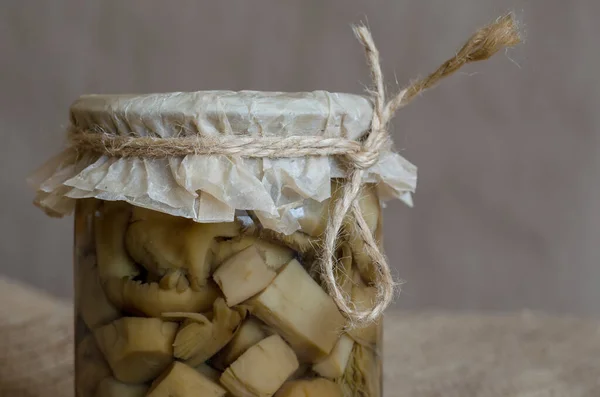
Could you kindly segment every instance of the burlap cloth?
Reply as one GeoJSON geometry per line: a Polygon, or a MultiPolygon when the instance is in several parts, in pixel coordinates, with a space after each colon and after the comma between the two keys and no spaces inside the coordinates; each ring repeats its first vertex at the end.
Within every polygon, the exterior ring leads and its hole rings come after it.
{"type": "MultiPolygon", "coordinates": [[[[393,312],[386,315],[385,358],[385,396],[432,397],[465,397],[474,396],[489,397],[600,396],[600,321],[553,317],[526,313],[498,316],[459,315],[453,314],[421,314],[393,312]]],[[[0,396],[20,397],[25,396],[72,397],[73,365],[73,338],[71,305],[60,301],[29,288],[0,279],[0,396]]]]}

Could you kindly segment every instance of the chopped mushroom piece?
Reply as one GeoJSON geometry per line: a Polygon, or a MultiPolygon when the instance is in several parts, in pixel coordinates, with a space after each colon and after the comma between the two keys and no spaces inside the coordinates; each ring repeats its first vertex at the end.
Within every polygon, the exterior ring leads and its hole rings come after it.
{"type": "Polygon", "coordinates": [[[98,273],[102,282],[112,278],[133,277],[139,275],[139,270],[132,259],[127,252],[125,246],[125,235],[129,222],[131,214],[131,206],[123,202],[118,202],[104,201],[100,211],[100,215],[95,218],[95,229],[96,251],[98,266],[98,273]]]}
{"type": "Polygon", "coordinates": [[[343,375],[352,351],[354,343],[353,339],[352,339],[346,335],[342,335],[338,341],[330,354],[313,365],[312,369],[317,373],[325,378],[334,379],[341,377],[343,375]]]}
{"type": "Polygon", "coordinates": [[[261,256],[264,260],[267,266],[272,270],[276,271],[291,260],[295,254],[293,250],[285,246],[263,240],[253,236],[247,236],[243,235],[232,239],[218,242],[214,248],[215,254],[214,261],[215,265],[212,270],[216,270],[222,263],[234,255],[251,246],[255,246],[261,256]]]}
{"type": "Polygon", "coordinates": [[[296,231],[289,235],[284,234],[270,229],[260,227],[253,231],[253,235],[264,241],[264,240],[273,242],[277,244],[286,246],[300,254],[302,256],[314,256],[315,252],[315,247],[319,242],[318,238],[312,237],[300,231],[296,231]]]}
{"type": "Polygon", "coordinates": [[[81,260],[75,274],[76,280],[76,296],[75,300],[77,309],[87,327],[92,330],[113,321],[121,316],[120,312],[110,301],[107,297],[99,279],[96,264],[95,257],[92,255],[81,260]]]}
{"type": "Polygon", "coordinates": [[[251,347],[227,368],[221,377],[221,383],[236,397],[265,397],[272,396],[298,367],[299,363],[293,350],[277,335],[273,335],[264,339],[257,344],[251,347]]]}
{"type": "Polygon", "coordinates": [[[345,319],[339,311],[333,300],[309,275],[297,260],[291,260],[281,271],[268,287],[250,301],[254,309],[254,314],[260,319],[275,329],[287,341],[302,360],[313,362],[329,354],[337,341],[345,324],[345,319]]]}
{"type": "MultiPolygon", "coordinates": [[[[342,391],[339,385],[329,380],[321,378],[314,379],[287,381],[275,395],[275,397],[342,397],[342,391]]],[[[374,395],[371,397],[378,397],[374,395]]],[[[359,396],[358,395],[351,395],[353,396],[359,396]]]]}
{"type": "Polygon", "coordinates": [[[144,384],[129,384],[121,382],[112,377],[108,377],[101,381],[96,391],[95,397],[144,397],[148,390],[148,386],[144,384]]]}
{"type": "Polygon", "coordinates": [[[256,247],[252,245],[229,258],[219,267],[213,275],[213,278],[224,294],[227,303],[230,307],[241,303],[255,295],[264,289],[275,278],[276,274],[273,270],[269,269],[256,247]]]}
{"type": "Polygon", "coordinates": [[[178,269],[186,273],[193,289],[197,290],[205,285],[211,269],[213,240],[218,237],[233,237],[239,234],[240,226],[236,222],[222,223],[198,223],[188,219],[173,217],[169,219],[150,217],[145,220],[137,220],[130,224],[126,234],[126,246],[130,255],[150,272],[162,276],[171,271],[178,269]]]}
{"type": "Polygon", "coordinates": [[[226,345],[233,337],[238,328],[242,318],[239,312],[228,307],[222,297],[217,299],[214,304],[213,318],[210,322],[207,317],[200,321],[192,319],[185,320],[178,332],[174,342],[174,353],[175,357],[186,361],[186,363],[192,366],[197,366],[204,362],[214,355],[226,345]]]}
{"type": "Polygon", "coordinates": [[[219,295],[219,289],[212,281],[207,283],[205,286],[197,290],[190,288],[181,291],[177,288],[173,289],[161,289],[158,283],[143,283],[139,281],[123,278],[125,279],[110,279],[105,285],[105,290],[107,295],[113,304],[118,307],[127,312],[155,317],[160,317],[163,312],[203,312],[211,308],[215,300],[219,295]]]}
{"type": "Polygon", "coordinates": [[[173,343],[178,326],[175,322],[165,322],[157,318],[124,317],[94,331],[95,337],[99,347],[113,371],[115,378],[125,383],[141,383],[149,381],[159,375],[173,360],[173,343]]]}
{"type": "Polygon", "coordinates": [[[110,368],[105,360],[94,339],[93,335],[89,334],[79,343],[76,349],[75,366],[76,374],[75,385],[77,397],[89,397],[93,396],[100,382],[105,378],[110,377],[111,373],[110,368]]]}
{"type": "Polygon", "coordinates": [[[217,368],[224,368],[228,366],[238,358],[249,348],[268,336],[265,326],[259,321],[253,318],[250,318],[243,322],[231,341],[220,351],[212,362],[217,368]]]}
{"type": "MultiPolygon", "coordinates": [[[[184,360],[189,360],[196,355],[199,355],[212,336],[213,332],[213,324],[209,319],[202,315],[200,315],[196,318],[189,318],[183,321],[175,338],[174,345],[174,357],[184,360]]],[[[200,364],[206,360],[199,359],[200,364]]]]}
{"type": "Polygon", "coordinates": [[[174,362],[160,377],[153,382],[150,390],[146,397],[223,397],[227,392],[221,386],[193,368],[181,362],[174,362]]]}

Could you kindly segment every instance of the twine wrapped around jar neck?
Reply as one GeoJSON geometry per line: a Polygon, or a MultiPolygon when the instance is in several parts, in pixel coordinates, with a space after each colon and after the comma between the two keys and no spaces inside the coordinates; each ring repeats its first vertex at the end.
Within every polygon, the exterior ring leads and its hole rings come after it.
{"type": "Polygon", "coordinates": [[[80,130],[74,127],[69,130],[69,140],[71,147],[81,152],[93,152],[115,157],[159,158],[192,154],[203,155],[228,155],[255,158],[288,158],[314,156],[341,156],[347,161],[347,176],[342,192],[334,207],[325,231],[320,265],[323,281],[338,307],[348,318],[352,327],[375,321],[393,300],[395,284],[388,264],[364,218],[357,200],[363,184],[365,170],[376,163],[382,150],[386,150],[390,146],[391,140],[387,125],[399,109],[406,105],[419,94],[468,63],[487,59],[503,48],[516,45],[521,41],[510,13],[476,32],[457,53],[426,78],[414,82],[387,101],[378,52],[370,32],[364,25],[354,27],[354,32],[365,49],[368,64],[371,70],[374,87],[371,92],[374,108],[370,131],[362,143],[347,139],[318,136],[264,137],[243,137],[232,135],[220,137],[208,137],[194,136],[165,138],[121,136],[101,131],[80,130]],[[343,292],[335,277],[335,253],[340,232],[344,219],[348,214],[352,215],[355,226],[376,269],[376,280],[373,285],[377,290],[377,295],[372,307],[360,311],[343,292]]]}

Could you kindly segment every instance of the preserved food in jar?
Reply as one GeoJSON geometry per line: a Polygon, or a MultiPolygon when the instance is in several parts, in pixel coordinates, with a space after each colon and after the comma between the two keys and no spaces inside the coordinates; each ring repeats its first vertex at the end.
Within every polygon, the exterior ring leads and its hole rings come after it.
{"type": "MultiPolygon", "coordinates": [[[[132,396],[191,396],[202,390],[206,396],[298,396],[381,396],[381,325],[379,321],[362,328],[347,329],[347,321],[323,287],[320,278],[312,270],[318,255],[317,246],[308,244],[300,251],[298,241],[309,241],[314,230],[323,230],[327,221],[329,201],[301,208],[303,216],[300,230],[289,236],[266,232],[250,213],[239,211],[234,222],[204,224],[119,202],[89,199],[78,201],[75,219],[75,264],[77,327],[77,397],[132,396]]],[[[343,264],[339,273],[342,284],[357,306],[371,304],[372,292],[367,263],[357,260],[361,248],[349,231],[338,252],[338,261],[343,264]]],[[[380,233],[380,208],[375,189],[366,185],[359,201],[376,236],[380,233]]]]}

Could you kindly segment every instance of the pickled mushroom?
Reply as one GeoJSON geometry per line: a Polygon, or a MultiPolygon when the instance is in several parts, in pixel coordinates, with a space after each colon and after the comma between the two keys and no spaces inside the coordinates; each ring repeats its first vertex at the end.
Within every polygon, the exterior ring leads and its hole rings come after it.
{"type": "Polygon", "coordinates": [[[258,227],[253,234],[253,235],[263,240],[270,241],[274,243],[288,247],[303,256],[314,256],[315,252],[315,246],[319,243],[318,239],[310,236],[300,231],[293,232],[292,234],[288,235],[269,229],[258,227]]]}
{"type": "Polygon", "coordinates": [[[337,381],[343,389],[343,396],[363,396],[367,397],[376,396],[381,396],[381,378],[382,374],[381,359],[374,350],[356,343],[354,346],[350,359],[343,377],[337,381]]]}
{"type": "MultiPolygon", "coordinates": [[[[329,380],[321,378],[314,379],[287,381],[275,395],[275,397],[342,397],[342,391],[339,385],[329,380]]],[[[371,397],[376,397],[376,395],[368,395],[371,397]]],[[[356,396],[353,393],[352,396],[356,396]]]]}
{"type": "Polygon", "coordinates": [[[175,217],[166,218],[154,215],[145,219],[134,220],[127,229],[125,241],[127,249],[132,258],[152,273],[162,276],[175,269],[180,270],[186,274],[193,289],[198,290],[206,284],[211,269],[213,240],[218,237],[233,237],[239,234],[240,226],[236,222],[222,223],[198,223],[188,219],[175,217]]]}
{"type": "Polygon", "coordinates": [[[125,383],[141,383],[149,381],[159,375],[173,360],[173,342],[179,324],[172,322],[165,322],[157,318],[124,317],[94,331],[95,337],[99,347],[111,368],[115,378],[125,383]]]}
{"type": "Polygon", "coordinates": [[[250,318],[243,322],[231,341],[220,351],[212,362],[218,368],[224,368],[228,366],[238,358],[249,348],[268,336],[263,323],[253,318],[250,318]]]}
{"type": "Polygon", "coordinates": [[[183,292],[190,286],[189,281],[185,275],[181,270],[177,269],[169,269],[166,273],[160,280],[158,284],[161,289],[169,290],[170,289],[175,289],[179,292],[183,292]]]}
{"type": "Polygon", "coordinates": [[[122,316],[120,312],[110,301],[107,297],[99,279],[97,270],[95,257],[91,255],[79,261],[79,267],[76,272],[76,307],[81,317],[88,328],[92,330],[99,326],[107,324],[122,316]]]}
{"type": "Polygon", "coordinates": [[[312,370],[325,378],[334,379],[341,377],[344,373],[353,348],[354,342],[351,338],[346,335],[342,335],[338,341],[330,354],[313,365],[312,370]]]}
{"type": "Polygon", "coordinates": [[[121,382],[112,377],[109,377],[102,380],[99,384],[94,397],[144,397],[148,390],[148,386],[144,384],[129,384],[121,382]]]}
{"type": "Polygon", "coordinates": [[[198,396],[205,397],[221,397],[226,394],[226,390],[200,372],[189,366],[180,362],[173,362],[159,378],[154,381],[146,397],[194,397],[198,396]]]}
{"type": "Polygon", "coordinates": [[[255,245],[251,245],[226,260],[216,271],[213,275],[213,278],[223,293],[227,303],[230,307],[243,302],[260,292],[275,278],[276,273],[268,267],[255,245]]]}
{"type": "Polygon", "coordinates": [[[329,354],[337,341],[345,324],[345,319],[339,311],[333,300],[309,275],[299,262],[294,259],[284,267],[268,287],[250,301],[254,309],[254,314],[265,323],[275,329],[287,341],[302,360],[313,362],[329,354]]]}
{"type": "Polygon", "coordinates": [[[140,273],[134,262],[127,252],[125,246],[125,236],[131,215],[131,206],[127,203],[116,201],[104,201],[99,215],[95,219],[96,252],[98,264],[98,275],[103,283],[112,278],[135,277],[140,273]]]}
{"type": "Polygon", "coordinates": [[[109,298],[114,305],[127,312],[154,317],[160,317],[163,312],[203,312],[211,308],[215,300],[219,295],[219,289],[213,282],[209,282],[203,287],[197,290],[190,288],[180,291],[179,288],[171,289],[161,289],[158,283],[145,283],[129,279],[110,279],[105,285],[105,290],[109,298]]]}
{"type": "Polygon", "coordinates": [[[77,345],[75,364],[76,374],[75,385],[77,397],[89,397],[94,395],[99,384],[103,379],[111,376],[111,371],[109,366],[105,360],[94,339],[93,335],[89,334],[77,345]]]}
{"type": "MultiPolygon", "coordinates": [[[[173,344],[174,350],[174,356],[179,359],[185,360],[189,360],[193,357],[207,344],[213,333],[213,324],[209,319],[199,313],[195,318],[189,318],[183,321],[178,331],[173,344]]],[[[205,360],[199,360],[202,364],[205,360]]]]}
{"type": "Polygon", "coordinates": [[[236,397],[265,397],[272,396],[298,367],[299,363],[294,352],[279,335],[272,335],[260,341],[245,352],[225,370],[220,379],[222,384],[236,397]]]}
{"type": "Polygon", "coordinates": [[[197,366],[204,362],[214,355],[226,345],[233,337],[241,322],[242,317],[238,311],[229,308],[223,298],[219,298],[214,302],[213,317],[212,322],[207,318],[197,320],[191,319],[186,320],[181,326],[173,343],[174,349],[174,356],[185,361],[188,365],[197,366]]]}
{"type": "Polygon", "coordinates": [[[215,255],[214,260],[215,265],[213,271],[217,269],[219,265],[232,256],[251,246],[255,246],[261,256],[264,260],[267,266],[272,270],[276,271],[291,260],[295,254],[293,250],[285,246],[271,242],[259,239],[253,236],[247,236],[243,235],[232,239],[218,242],[214,248],[215,255]]]}

